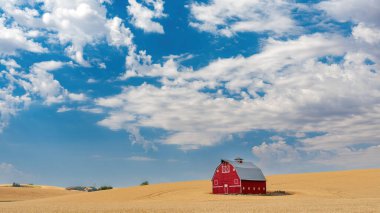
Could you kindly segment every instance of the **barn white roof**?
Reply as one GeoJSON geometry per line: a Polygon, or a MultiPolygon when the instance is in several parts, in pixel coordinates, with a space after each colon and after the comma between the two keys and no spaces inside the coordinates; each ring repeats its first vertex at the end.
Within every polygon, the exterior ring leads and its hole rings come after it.
{"type": "Polygon", "coordinates": [[[227,160],[222,159],[222,161],[228,162],[230,164],[235,168],[241,180],[247,180],[264,181],[266,180],[260,168],[259,168],[251,162],[246,162],[244,161],[241,163],[235,161],[227,160]]]}

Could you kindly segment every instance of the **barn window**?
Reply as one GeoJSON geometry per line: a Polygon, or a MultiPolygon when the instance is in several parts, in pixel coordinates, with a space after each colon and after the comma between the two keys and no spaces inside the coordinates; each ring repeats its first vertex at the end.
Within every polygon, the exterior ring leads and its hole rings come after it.
{"type": "Polygon", "coordinates": [[[260,191],[260,187],[258,187],[259,192],[260,191]]]}
{"type": "Polygon", "coordinates": [[[263,190],[265,190],[265,187],[263,187],[263,190]]]}
{"type": "Polygon", "coordinates": [[[230,168],[229,165],[222,165],[222,173],[229,173],[230,172],[230,168]]]}
{"type": "Polygon", "coordinates": [[[250,187],[248,187],[248,190],[250,190],[250,187]]]}
{"type": "Polygon", "coordinates": [[[218,185],[218,180],[216,178],[214,181],[214,185],[218,185]]]}
{"type": "Polygon", "coordinates": [[[255,191],[255,187],[253,187],[254,192],[255,191]]]}
{"type": "Polygon", "coordinates": [[[243,190],[245,190],[245,187],[243,187],[243,190]]]}
{"type": "Polygon", "coordinates": [[[234,184],[238,184],[238,179],[234,179],[234,184]]]}

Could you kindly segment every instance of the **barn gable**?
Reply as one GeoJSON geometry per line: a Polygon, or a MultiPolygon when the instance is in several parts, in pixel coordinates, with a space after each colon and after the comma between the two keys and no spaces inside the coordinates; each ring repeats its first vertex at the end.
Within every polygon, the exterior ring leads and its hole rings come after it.
{"type": "Polygon", "coordinates": [[[262,181],[266,181],[265,177],[262,172],[261,169],[254,165],[253,163],[249,162],[241,162],[226,160],[222,159],[222,162],[227,162],[233,166],[236,170],[241,180],[247,180],[262,181]]]}
{"type": "Polygon", "coordinates": [[[214,194],[266,194],[266,180],[260,168],[259,168],[250,162],[244,162],[242,158],[237,158],[233,161],[227,160],[222,159],[220,164],[215,170],[214,175],[212,179],[212,190],[214,194]]]}

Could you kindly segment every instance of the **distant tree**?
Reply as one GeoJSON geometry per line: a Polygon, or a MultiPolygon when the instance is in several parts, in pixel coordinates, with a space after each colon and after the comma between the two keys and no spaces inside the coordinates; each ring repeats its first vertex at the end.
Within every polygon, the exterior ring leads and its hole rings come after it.
{"type": "Polygon", "coordinates": [[[12,183],[12,187],[21,187],[21,184],[14,182],[12,183]]]}
{"type": "Polygon", "coordinates": [[[109,190],[114,188],[111,186],[102,186],[97,189],[99,190],[109,190]]]}
{"type": "Polygon", "coordinates": [[[71,190],[84,191],[88,192],[97,191],[97,188],[95,187],[89,186],[91,187],[85,186],[70,186],[72,187],[67,187],[66,190],[71,190]]]}
{"type": "Polygon", "coordinates": [[[69,186],[71,187],[66,187],[66,190],[74,190],[81,191],[85,191],[86,187],[84,186],[69,186]]]}
{"type": "Polygon", "coordinates": [[[149,182],[147,181],[145,181],[141,183],[140,186],[150,185],[149,184],[149,182]]]}

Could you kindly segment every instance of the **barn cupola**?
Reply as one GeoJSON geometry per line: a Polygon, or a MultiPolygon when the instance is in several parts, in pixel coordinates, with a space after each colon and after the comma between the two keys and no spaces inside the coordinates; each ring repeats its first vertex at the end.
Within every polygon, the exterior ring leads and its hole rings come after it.
{"type": "Polygon", "coordinates": [[[235,158],[235,160],[234,158],[235,162],[239,163],[243,163],[243,159],[239,157],[235,158]]]}

